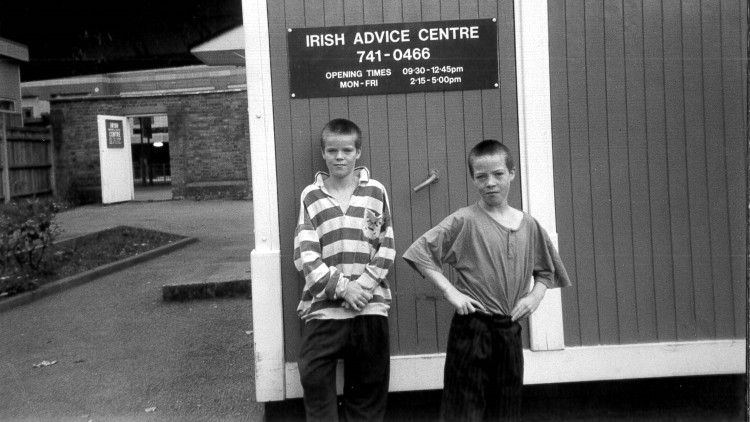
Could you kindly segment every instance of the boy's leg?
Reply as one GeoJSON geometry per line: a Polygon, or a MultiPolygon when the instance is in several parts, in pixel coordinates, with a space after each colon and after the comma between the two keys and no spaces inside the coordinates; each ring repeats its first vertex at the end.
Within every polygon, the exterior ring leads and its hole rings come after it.
{"type": "Polygon", "coordinates": [[[353,319],[348,348],[344,360],[344,386],[343,415],[346,422],[363,421],[382,421],[385,415],[389,381],[390,363],[390,356],[388,322],[385,316],[360,316],[353,319]]]}
{"type": "Polygon", "coordinates": [[[469,315],[463,316],[454,314],[451,324],[449,335],[444,373],[444,387],[441,406],[441,421],[480,421],[484,419],[486,401],[485,390],[488,382],[487,363],[491,355],[491,333],[488,321],[476,315],[469,315]]]}
{"type": "Polygon", "coordinates": [[[347,342],[350,320],[313,320],[304,324],[301,350],[298,365],[304,396],[304,403],[308,421],[338,421],[338,411],[336,389],[336,364],[347,342]]]}
{"type": "Polygon", "coordinates": [[[510,322],[508,317],[508,321],[499,322],[493,325],[493,348],[494,352],[490,374],[491,387],[488,392],[487,420],[516,421],[521,419],[521,410],[524,366],[521,333],[522,329],[518,322],[510,322]]]}

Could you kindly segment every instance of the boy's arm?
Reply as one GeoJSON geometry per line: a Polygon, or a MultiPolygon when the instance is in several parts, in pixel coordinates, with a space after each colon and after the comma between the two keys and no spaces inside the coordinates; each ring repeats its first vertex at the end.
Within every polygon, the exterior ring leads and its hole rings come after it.
{"type": "Polygon", "coordinates": [[[305,291],[313,297],[331,300],[342,298],[356,310],[360,310],[363,305],[369,301],[371,295],[360,288],[356,283],[352,283],[335,267],[330,267],[323,263],[320,240],[303,203],[300,212],[299,223],[295,231],[294,246],[294,260],[297,270],[303,273],[305,280],[305,291]]]}
{"type": "Polygon", "coordinates": [[[379,236],[379,246],[369,263],[365,266],[365,270],[361,276],[357,279],[357,283],[364,289],[371,292],[387,275],[394,261],[396,253],[394,236],[389,206],[387,197],[387,193],[383,190],[383,210],[382,214],[384,221],[379,236]]]}
{"type": "Polygon", "coordinates": [[[364,290],[373,290],[387,275],[396,255],[394,238],[392,228],[389,226],[386,230],[381,232],[380,239],[380,245],[377,251],[371,260],[365,267],[365,271],[356,281],[364,290]]]}
{"type": "Polygon", "coordinates": [[[535,256],[533,272],[534,285],[532,290],[517,302],[511,313],[512,320],[515,321],[526,317],[535,311],[544,297],[545,293],[548,288],[566,287],[571,285],[570,281],[561,259],[554,245],[545,230],[539,223],[534,220],[537,228],[536,233],[537,239],[535,243],[537,245],[534,252],[535,256]]]}
{"type": "Polygon", "coordinates": [[[526,295],[520,299],[511,311],[511,315],[512,321],[516,321],[526,317],[535,311],[544,297],[547,287],[543,282],[535,282],[532,290],[526,295]]]}
{"type": "Polygon", "coordinates": [[[481,303],[458,291],[442,273],[419,264],[416,264],[421,273],[441,291],[446,299],[456,310],[461,315],[466,315],[480,310],[486,312],[488,312],[481,303]]]}

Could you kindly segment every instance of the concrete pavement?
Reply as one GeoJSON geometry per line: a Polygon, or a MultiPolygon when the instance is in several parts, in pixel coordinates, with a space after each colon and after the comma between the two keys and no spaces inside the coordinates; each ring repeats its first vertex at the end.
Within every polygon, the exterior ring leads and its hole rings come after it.
{"type": "Polygon", "coordinates": [[[253,248],[252,225],[252,203],[248,201],[159,201],[155,202],[133,202],[107,206],[86,206],[59,214],[58,221],[65,231],[58,239],[62,240],[120,225],[126,225],[168,232],[198,238],[200,245],[195,246],[182,255],[176,255],[177,262],[167,261],[174,266],[173,277],[164,280],[164,297],[169,299],[194,298],[211,289],[206,287],[206,282],[215,285],[222,284],[232,291],[239,290],[236,281],[241,281],[248,285],[251,277],[249,261],[250,252],[253,248]]]}
{"type": "Polygon", "coordinates": [[[157,183],[152,186],[149,185],[143,186],[137,183],[134,188],[134,201],[161,201],[172,200],[172,188],[170,184],[157,183]]]}
{"type": "Polygon", "coordinates": [[[61,239],[72,237],[119,225],[130,225],[196,237],[199,241],[173,253],[0,314],[0,421],[206,421],[263,420],[263,406],[254,401],[251,301],[245,298],[203,300],[180,303],[164,302],[161,297],[161,285],[191,279],[207,279],[230,266],[249,276],[249,254],[252,249],[251,201],[166,201],[162,202],[134,202],[108,206],[87,206],[60,213],[57,219],[65,231],[61,239]],[[45,361],[58,361],[54,365],[37,368],[32,366],[45,361]]]}

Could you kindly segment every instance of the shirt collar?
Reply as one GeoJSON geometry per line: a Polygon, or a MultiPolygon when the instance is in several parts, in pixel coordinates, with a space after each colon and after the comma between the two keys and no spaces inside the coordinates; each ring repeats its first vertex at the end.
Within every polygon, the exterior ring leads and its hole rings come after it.
{"type": "MultiPolygon", "coordinates": [[[[363,185],[369,182],[370,176],[369,171],[366,167],[362,166],[354,168],[355,175],[359,177],[359,185],[363,185]]],[[[315,178],[314,185],[320,188],[324,188],[324,180],[331,176],[324,171],[320,171],[316,173],[315,178]]]]}

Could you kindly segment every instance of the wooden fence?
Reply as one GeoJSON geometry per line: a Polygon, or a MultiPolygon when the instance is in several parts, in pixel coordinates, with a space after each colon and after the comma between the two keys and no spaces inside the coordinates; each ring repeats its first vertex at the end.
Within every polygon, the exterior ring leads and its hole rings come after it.
{"type": "Polygon", "coordinates": [[[0,168],[2,172],[2,183],[0,187],[0,198],[6,203],[15,198],[31,197],[37,195],[55,195],[54,154],[52,132],[50,128],[32,128],[8,127],[8,114],[2,114],[0,133],[0,168]]]}

